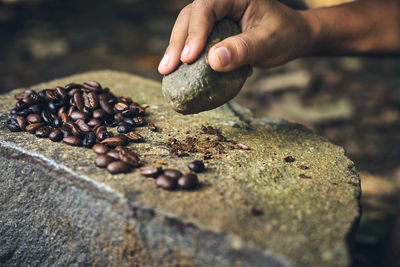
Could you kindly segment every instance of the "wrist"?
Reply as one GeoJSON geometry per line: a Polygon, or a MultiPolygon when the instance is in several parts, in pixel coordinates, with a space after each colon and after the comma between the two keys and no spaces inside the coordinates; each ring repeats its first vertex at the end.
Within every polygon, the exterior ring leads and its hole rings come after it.
{"type": "Polygon", "coordinates": [[[307,35],[307,37],[305,41],[306,43],[306,47],[302,56],[312,56],[318,54],[318,44],[320,43],[321,35],[322,29],[321,31],[322,26],[321,22],[314,9],[308,9],[310,10],[298,11],[303,18],[305,24],[307,35]]]}

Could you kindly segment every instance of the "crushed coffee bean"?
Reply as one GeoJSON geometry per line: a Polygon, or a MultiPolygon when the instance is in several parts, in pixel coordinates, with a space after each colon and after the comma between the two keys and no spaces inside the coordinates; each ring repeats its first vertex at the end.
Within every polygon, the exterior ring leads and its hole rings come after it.
{"type": "Polygon", "coordinates": [[[305,170],[309,169],[309,167],[304,165],[300,165],[297,167],[303,170],[305,170]]]}
{"type": "Polygon", "coordinates": [[[310,179],[313,178],[304,174],[300,174],[299,177],[305,179],[310,179]]]}

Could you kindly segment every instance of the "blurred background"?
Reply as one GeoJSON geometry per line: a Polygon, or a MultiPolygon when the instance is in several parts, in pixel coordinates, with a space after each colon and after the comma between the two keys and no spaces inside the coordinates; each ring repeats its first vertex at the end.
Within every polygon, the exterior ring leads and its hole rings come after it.
{"type": "MultiPolygon", "coordinates": [[[[344,147],[348,156],[354,161],[362,181],[362,205],[363,213],[356,239],[356,246],[353,254],[354,266],[381,266],[386,254],[397,247],[390,242],[394,232],[400,232],[400,220],[396,229],[394,222],[399,210],[400,164],[400,58],[325,58],[313,58],[297,60],[283,66],[267,70],[256,70],[234,101],[252,110],[255,117],[278,117],[304,124],[335,143],[344,147]]],[[[169,35],[179,10],[191,1],[183,0],[143,0],[85,1],[71,0],[67,1],[47,0],[0,0],[0,92],[27,86],[54,78],[91,70],[108,69],[125,71],[158,80],[162,78],[157,71],[157,66],[168,43],[169,35]]],[[[335,0],[307,0],[306,4],[312,7],[331,5],[345,1],[335,0]]]]}

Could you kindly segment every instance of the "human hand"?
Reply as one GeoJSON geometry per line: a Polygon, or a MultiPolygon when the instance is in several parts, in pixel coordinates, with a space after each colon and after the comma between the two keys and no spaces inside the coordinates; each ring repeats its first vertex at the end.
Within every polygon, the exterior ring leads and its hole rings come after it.
{"type": "Polygon", "coordinates": [[[306,54],[312,46],[313,35],[310,24],[313,19],[306,12],[294,10],[274,0],[195,0],[181,11],[174,25],[168,47],[158,69],[161,74],[167,74],[173,71],[181,62],[188,63],[195,61],[202,51],[215,22],[225,17],[229,17],[238,22],[242,30],[241,34],[223,40],[212,47],[208,54],[208,62],[215,71],[227,72],[247,64],[259,67],[270,67],[279,65],[306,54]]]}

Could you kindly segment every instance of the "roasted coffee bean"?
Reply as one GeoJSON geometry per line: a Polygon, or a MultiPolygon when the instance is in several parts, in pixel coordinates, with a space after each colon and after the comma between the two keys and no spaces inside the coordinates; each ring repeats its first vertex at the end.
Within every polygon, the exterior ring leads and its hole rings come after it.
{"type": "Polygon", "coordinates": [[[16,115],[17,111],[16,107],[15,109],[14,107],[12,110],[11,108],[10,114],[12,115],[16,115]]]}
{"type": "Polygon", "coordinates": [[[114,161],[115,161],[115,159],[103,154],[104,155],[99,155],[96,157],[94,162],[96,166],[102,168],[106,168],[108,164],[109,164],[114,161]]]}
{"type": "Polygon", "coordinates": [[[129,97],[118,97],[117,101],[118,100],[120,102],[122,102],[128,104],[128,105],[132,103],[132,99],[129,97]]]}
{"type": "Polygon", "coordinates": [[[85,93],[83,94],[84,100],[84,104],[86,108],[91,109],[96,109],[98,106],[99,105],[98,98],[95,92],[91,91],[92,92],[85,93]]]}
{"type": "Polygon", "coordinates": [[[101,123],[101,121],[97,119],[92,119],[88,121],[87,125],[91,127],[95,127],[96,125],[100,125],[101,123]]]}
{"type": "Polygon", "coordinates": [[[16,115],[25,117],[31,113],[31,110],[28,108],[24,109],[21,110],[16,112],[16,115]]]}
{"type": "Polygon", "coordinates": [[[104,124],[108,127],[113,127],[117,126],[118,123],[113,119],[115,118],[108,118],[110,119],[106,119],[104,122],[104,124]]]}
{"type": "Polygon", "coordinates": [[[135,111],[136,110],[129,109],[127,110],[125,110],[120,113],[125,117],[127,117],[131,118],[138,115],[137,114],[135,111]]]}
{"type": "Polygon", "coordinates": [[[25,91],[18,94],[14,95],[14,98],[17,100],[22,100],[24,98],[29,97],[29,95],[34,91],[29,89],[27,90],[25,90],[25,91]]]}
{"type": "Polygon", "coordinates": [[[56,89],[55,90],[60,97],[62,99],[66,99],[68,96],[67,90],[66,90],[62,87],[56,87],[56,89]]]}
{"type": "Polygon", "coordinates": [[[172,190],[176,189],[177,184],[177,180],[169,177],[165,175],[161,174],[156,179],[156,184],[157,186],[167,190],[172,190]]]}
{"type": "Polygon", "coordinates": [[[64,88],[68,91],[72,89],[78,88],[76,89],[83,87],[79,84],[74,83],[70,83],[64,86],[64,88]]]}
{"type": "Polygon", "coordinates": [[[51,117],[51,113],[47,110],[44,110],[41,112],[41,116],[44,122],[49,125],[52,125],[54,120],[52,116],[51,117]]]}
{"type": "Polygon", "coordinates": [[[192,162],[191,161],[188,165],[188,168],[192,171],[196,172],[197,173],[203,172],[205,168],[204,163],[202,161],[196,160],[192,162]]]}
{"type": "Polygon", "coordinates": [[[109,163],[107,166],[107,171],[112,174],[126,173],[130,171],[130,167],[128,164],[121,161],[116,161],[109,163]]]}
{"type": "Polygon", "coordinates": [[[117,150],[113,149],[113,150],[108,151],[106,154],[111,157],[117,160],[120,160],[119,153],[117,150]]]}
{"type": "Polygon", "coordinates": [[[96,136],[99,141],[102,141],[108,138],[113,137],[113,133],[111,132],[105,131],[101,131],[97,133],[96,136]]]}
{"type": "Polygon", "coordinates": [[[44,126],[39,128],[35,131],[35,136],[41,138],[45,138],[49,137],[50,132],[51,134],[52,128],[48,126],[44,126]]]}
{"type": "Polygon", "coordinates": [[[96,134],[100,132],[107,131],[107,128],[103,125],[97,125],[99,126],[95,126],[93,129],[93,130],[96,134]]]}
{"type": "Polygon", "coordinates": [[[124,123],[120,123],[118,127],[117,126],[117,131],[120,133],[127,133],[131,131],[132,127],[131,125],[124,123]]]}
{"type": "Polygon", "coordinates": [[[47,105],[49,110],[53,113],[55,113],[58,109],[57,105],[53,102],[51,100],[47,105]]]}
{"type": "Polygon", "coordinates": [[[156,126],[152,123],[148,123],[147,126],[147,127],[149,130],[155,132],[153,131],[157,131],[157,130],[156,126]]]}
{"type": "Polygon", "coordinates": [[[69,128],[71,131],[71,132],[74,136],[81,137],[85,134],[81,131],[76,123],[70,121],[70,122],[65,123],[64,126],[69,127],[69,128]]]}
{"type": "Polygon", "coordinates": [[[62,113],[61,112],[60,117],[62,121],[62,123],[65,123],[69,121],[69,118],[66,113],[62,113]]]}
{"type": "Polygon", "coordinates": [[[129,140],[130,140],[134,142],[141,142],[143,139],[143,137],[139,134],[133,131],[130,132],[125,135],[129,140]]]}
{"type": "Polygon", "coordinates": [[[72,113],[73,112],[77,109],[76,108],[75,106],[70,106],[70,108],[69,108],[67,113],[68,117],[70,117],[72,113]]]}
{"type": "Polygon", "coordinates": [[[116,113],[114,116],[114,120],[119,123],[122,122],[123,122],[124,118],[125,117],[121,114],[123,113],[116,113]]]}
{"type": "Polygon", "coordinates": [[[100,142],[110,147],[114,147],[122,145],[126,144],[125,143],[125,142],[122,138],[118,137],[109,137],[100,142]]]}
{"type": "Polygon", "coordinates": [[[84,101],[83,97],[81,93],[75,93],[73,96],[73,100],[75,105],[78,110],[82,111],[84,107],[84,101]]]}
{"type": "Polygon", "coordinates": [[[182,176],[182,173],[180,171],[173,169],[166,169],[163,171],[163,175],[167,176],[174,179],[177,179],[182,176]]]}
{"type": "Polygon", "coordinates": [[[72,103],[71,104],[75,105],[74,101],[73,101],[73,97],[76,93],[80,93],[81,91],[81,89],[79,88],[75,88],[71,89],[68,93],[68,94],[71,99],[69,100],[72,100],[72,103]]]}
{"type": "Polygon", "coordinates": [[[78,137],[74,136],[69,136],[65,137],[61,140],[65,143],[72,146],[79,146],[81,145],[81,141],[78,137]]]}
{"type": "Polygon", "coordinates": [[[59,99],[60,99],[60,97],[55,90],[48,89],[47,91],[46,89],[45,99],[48,101],[55,101],[59,99]]]}
{"type": "Polygon", "coordinates": [[[84,120],[81,119],[77,119],[75,123],[77,124],[80,130],[84,132],[88,132],[92,130],[91,129],[88,124],[86,124],[84,120]]]}
{"type": "Polygon", "coordinates": [[[62,108],[61,106],[57,112],[57,116],[61,117],[62,112],[63,113],[66,113],[67,111],[66,107],[64,106],[62,106],[62,108]]]}
{"type": "Polygon", "coordinates": [[[122,139],[124,143],[125,146],[129,141],[129,139],[125,136],[127,135],[119,133],[113,136],[118,137],[122,139]]]}
{"type": "Polygon", "coordinates": [[[135,123],[132,118],[125,118],[124,117],[123,122],[128,124],[134,127],[135,125],[135,123]]]}
{"type": "Polygon", "coordinates": [[[33,104],[33,100],[29,97],[22,99],[21,101],[25,103],[29,106],[33,104]]]}
{"type": "Polygon", "coordinates": [[[104,154],[108,152],[109,150],[109,148],[103,144],[97,143],[98,144],[94,144],[92,148],[95,153],[100,154],[104,154]]]}
{"type": "Polygon", "coordinates": [[[37,93],[40,98],[45,99],[46,95],[46,89],[44,90],[42,90],[37,93]]]}
{"type": "Polygon", "coordinates": [[[89,82],[84,82],[83,84],[83,88],[90,90],[97,91],[101,91],[101,85],[96,81],[87,81],[89,82]]]}
{"type": "Polygon", "coordinates": [[[70,116],[71,119],[75,121],[80,120],[78,119],[85,120],[85,122],[88,118],[88,115],[85,113],[81,111],[73,111],[70,116]]]}
{"type": "Polygon", "coordinates": [[[97,110],[94,110],[92,114],[93,118],[98,119],[102,119],[106,117],[106,114],[104,110],[100,109],[95,109],[97,110]]]}
{"type": "Polygon", "coordinates": [[[27,125],[25,129],[27,132],[32,133],[32,134],[36,132],[36,130],[43,126],[45,124],[41,122],[42,123],[35,123],[27,125]]]}
{"type": "Polygon", "coordinates": [[[9,120],[8,119],[6,126],[7,124],[7,128],[11,131],[13,132],[17,132],[21,131],[21,129],[18,125],[18,124],[13,121],[9,120]]]}
{"type": "Polygon", "coordinates": [[[61,127],[63,123],[62,119],[59,117],[55,117],[53,122],[53,126],[59,128],[57,127],[61,127]]]}
{"type": "Polygon", "coordinates": [[[29,104],[26,103],[21,100],[19,100],[16,104],[15,106],[18,112],[19,111],[20,111],[29,107],[29,104]]]}
{"type": "Polygon", "coordinates": [[[64,126],[60,128],[59,128],[63,135],[63,138],[68,136],[72,136],[72,133],[69,127],[64,127],[64,126]]]}
{"type": "Polygon", "coordinates": [[[22,131],[25,131],[26,125],[27,127],[27,122],[24,117],[20,116],[17,116],[16,119],[16,121],[19,127],[22,131]]]}
{"type": "Polygon", "coordinates": [[[30,113],[36,114],[40,114],[41,112],[41,110],[40,105],[33,105],[29,107],[29,110],[32,112],[30,113]]]}
{"type": "Polygon", "coordinates": [[[58,142],[62,140],[63,138],[63,134],[61,130],[59,129],[54,129],[50,132],[49,137],[49,139],[54,142],[58,142]]]}
{"type": "Polygon", "coordinates": [[[99,103],[102,109],[108,114],[114,114],[114,111],[112,107],[108,102],[108,100],[104,98],[99,100],[99,103]]]}
{"type": "Polygon", "coordinates": [[[42,117],[40,115],[36,114],[29,114],[26,118],[26,120],[30,123],[38,123],[43,121],[42,117]]]}
{"type": "Polygon", "coordinates": [[[131,166],[136,167],[141,165],[141,162],[137,154],[127,149],[121,149],[119,152],[119,156],[120,160],[130,165],[131,166]]]}
{"type": "Polygon", "coordinates": [[[154,167],[150,166],[148,167],[144,167],[140,169],[140,174],[146,177],[151,177],[155,178],[156,177],[162,173],[162,168],[160,167],[154,167]]]}
{"type": "Polygon", "coordinates": [[[113,96],[112,97],[109,93],[108,95],[109,95],[108,99],[108,103],[112,106],[118,102],[118,99],[113,96]]]}
{"type": "Polygon", "coordinates": [[[198,186],[199,182],[198,181],[197,175],[190,173],[184,175],[179,178],[177,184],[178,182],[179,187],[186,190],[192,189],[198,186]]]}
{"type": "Polygon", "coordinates": [[[84,136],[83,141],[82,139],[82,144],[83,146],[88,148],[92,148],[96,141],[96,137],[94,133],[95,132],[87,132],[84,136]]]}
{"type": "Polygon", "coordinates": [[[136,126],[144,126],[146,123],[142,117],[133,117],[133,121],[134,121],[136,126]]]}
{"type": "Polygon", "coordinates": [[[127,110],[129,107],[129,105],[125,103],[121,102],[117,102],[114,106],[114,108],[117,112],[121,112],[127,110]]]}

